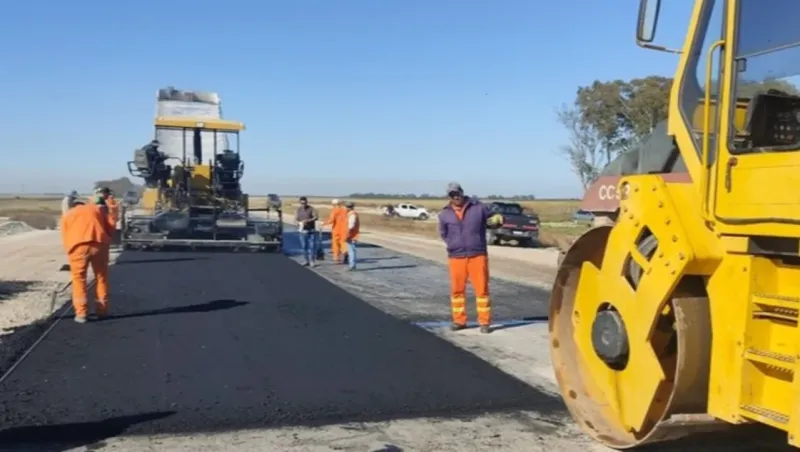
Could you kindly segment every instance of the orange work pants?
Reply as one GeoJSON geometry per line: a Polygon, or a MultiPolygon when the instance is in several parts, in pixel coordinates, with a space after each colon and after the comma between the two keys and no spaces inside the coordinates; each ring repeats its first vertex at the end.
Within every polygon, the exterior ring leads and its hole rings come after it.
{"type": "Polygon", "coordinates": [[[467,325],[466,300],[466,285],[468,280],[472,285],[476,296],[477,318],[480,326],[491,326],[491,302],[489,294],[489,274],[488,259],[486,255],[470,257],[449,259],[449,268],[451,284],[451,305],[453,324],[467,325]]]}
{"type": "Polygon", "coordinates": [[[332,253],[334,261],[339,260],[340,256],[345,248],[343,247],[344,237],[340,234],[335,234],[334,232],[331,236],[331,245],[332,253]]]}
{"type": "Polygon", "coordinates": [[[87,273],[90,266],[95,276],[95,282],[96,296],[95,300],[96,314],[102,316],[107,313],[108,305],[108,287],[109,245],[94,243],[84,243],[75,247],[68,255],[72,284],[72,301],[75,315],[79,317],[85,317],[88,313],[87,273]]]}

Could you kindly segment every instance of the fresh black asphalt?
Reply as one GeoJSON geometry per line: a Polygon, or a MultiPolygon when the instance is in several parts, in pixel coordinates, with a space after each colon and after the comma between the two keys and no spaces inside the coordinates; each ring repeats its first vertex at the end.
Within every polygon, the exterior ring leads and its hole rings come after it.
{"type": "Polygon", "coordinates": [[[280,254],[124,252],[110,272],[112,318],[84,325],[64,319],[0,387],[0,450],[13,450],[14,444],[42,441],[88,444],[119,434],[146,434],[213,431],[285,425],[308,425],[427,416],[458,416],[515,409],[530,409],[545,413],[561,412],[560,402],[503,373],[486,362],[399,317],[388,314],[280,254]]]}

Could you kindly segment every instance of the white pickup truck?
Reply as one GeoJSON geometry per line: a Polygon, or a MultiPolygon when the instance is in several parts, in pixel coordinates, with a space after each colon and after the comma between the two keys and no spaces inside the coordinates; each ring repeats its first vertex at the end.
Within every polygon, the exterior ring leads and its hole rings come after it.
{"type": "Polygon", "coordinates": [[[418,206],[411,204],[405,203],[394,206],[394,213],[398,216],[403,218],[407,218],[421,220],[426,220],[430,218],[430,214],[428,212],[426,208],[418,206]]]}

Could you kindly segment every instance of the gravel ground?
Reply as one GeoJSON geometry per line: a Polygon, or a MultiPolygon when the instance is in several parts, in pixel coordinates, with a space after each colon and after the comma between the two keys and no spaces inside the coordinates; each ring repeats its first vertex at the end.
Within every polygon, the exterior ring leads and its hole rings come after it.
{"type": "MultiPolygon", "coordinates": [[[[432,261],[368,244],[362,244],[358,249],[358,271],[346,272],[346,266],[327,261],[320,261],[315,271],[385,312],[413,322],[446,322],[450,320],[449,297],[449,275],[446,267],[432,261]]],[[[493,278],[490,285],[492,295],[494,320],[510,321],[547,316],[548,292],[538,288],[493,278]]],[[[287,232],[284,244],[285,251],[298,263],[302,261],[299,238],[297,233],[287,232]]],[[[474,310],[474,298],[471,286],[468,290],[468,309],[474,310]]],[[[329,249],[329,234],[324,234],[323,248],[329,249]]]]}
{"type": "Polygon", "coordinates": [[[0,223],[0,237],[15,235],[26,232],[34,231],[35,229],[23,222],[15,221],[4,221],[0,223]]]}

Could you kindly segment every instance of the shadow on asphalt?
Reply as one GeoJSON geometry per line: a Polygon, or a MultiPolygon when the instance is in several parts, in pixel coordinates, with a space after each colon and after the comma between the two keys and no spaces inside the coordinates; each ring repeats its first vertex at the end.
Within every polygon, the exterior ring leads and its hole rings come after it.
{"type": "Polygon", "coordinates": [[[116,262],[115,265],[129,265],[142,264],[161,263],[165,263],[184,262],[189,261],[204,260],[209,259],[206,257],[179,257],[175,258],[169,258],[159,259],[157,258],[153,259],[131,260],[119,262],[116,262]]]}
{"type": "MultiPolygon", "coordinates": [[[[170,409],[175,415],[142,421],[128,427],[125,434],[160,434],[206,432],[285,426],[315,426],[353,422],[373,422],[424,417],[468,418],[486,413],[531,410],[559,424],[566,414],[560,399],[530,386],[455,345],[371,305],[280,254],[204,254],[207,259],[175,262],[168,267],[142,265],[127,271],[124,265],[110,267],[112,307],[115,316],[129,320],[88,323],[61,322],[0,387],[0,425],[12,430],[55,421],[66,423],[104,422],[111,412],[116,416],[133,416],[170,409]],[[204,312],[215,309],[210,315],[154,315],[158,313],[204,312]],[[198,305],[198,299],[219,301],[198,305]],[[245,305],[231,300],[249,300],[245,305]]],[[[118,261],[181,257],[171,253],[124,252],[118,261]]]]}
{"type": "Polygon", "coordinates": [[[121,435],[132,426],[144,422],[156,421],[174,415],[175,411],[165,411],[115,417],[95,422],[72,423],[19,427],[0,430],[0,450],[8,450],[4,446],[13,446],[15,450],[26,450],[23,446],[29,446],[31,450],[54,452],[60,452],[84,446],[91,450],[98,446],[102,449],[102,441],[121,435]],[[47,444],[47,449],[41,449],[41,444],[47,444]]]}
{"type": "Polygon", "coordinates": [[[158,309],[119,315],[109,315],[106,320],[143,317],[176,314],[205,313],[229,309],[246,305],[249,303],[232,300],[222,299],[203,303],[185,306],[158,309]]]}
{"type": "Polygon", "coordinates": [[[34,281],[18,280],[0,280],[0,301],[2,301],[12,297],[15,295],[28,291],[33,286],[38,283],[34,281]]]}

